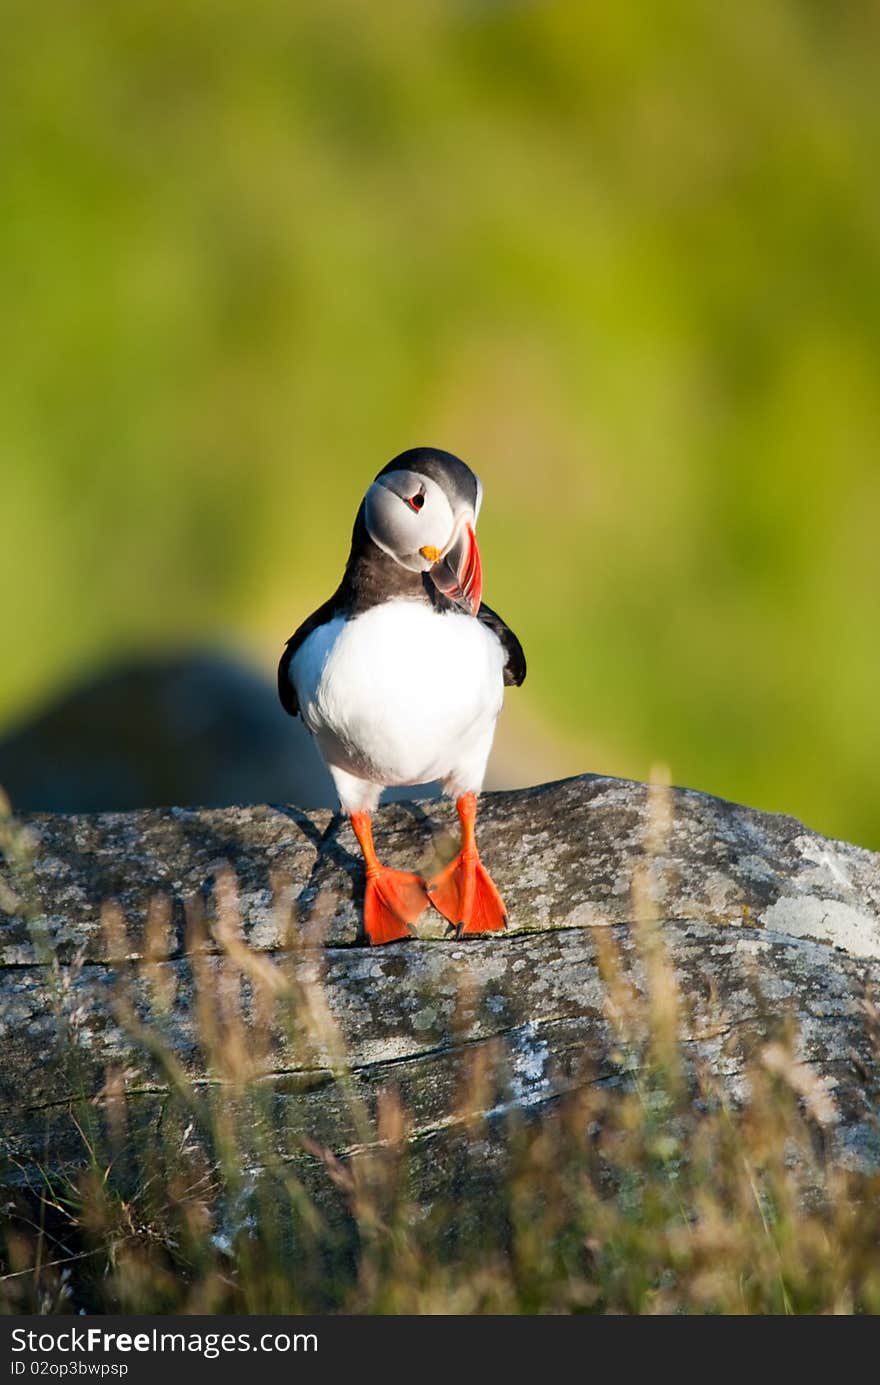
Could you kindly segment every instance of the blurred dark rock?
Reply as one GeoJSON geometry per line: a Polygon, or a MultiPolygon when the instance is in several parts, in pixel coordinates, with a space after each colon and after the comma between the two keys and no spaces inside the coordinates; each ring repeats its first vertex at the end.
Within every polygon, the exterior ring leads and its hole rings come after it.
{"type": "MultiPolygon", "coordinates": [[[[125,811],[173,804],[208,807],[291,800],[306,808],[335,807],[334,787],[312,740],[299,719],[293,720],[281,708],[273,680],[226,654],[208,651],[127,662],[80,684],[0,739],[0,782],[17,812],[77,812],[125,811]]],[[[412,789],[389,792],[388,798],[412,796],[412,789]]]]}

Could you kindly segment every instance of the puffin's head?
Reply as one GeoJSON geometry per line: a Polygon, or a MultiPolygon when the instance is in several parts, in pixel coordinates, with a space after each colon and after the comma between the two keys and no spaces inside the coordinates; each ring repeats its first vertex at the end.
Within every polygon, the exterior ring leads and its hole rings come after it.
{"type": "Polygon", "coordinates": [[[437,589],[464,609],[476,614],[481,602],[482,576],[480,556],[474,532],[482,498],[482,484],[466,465],[450,453],[428,448],[415,448],[401,454],[383,468],[367,492],[364,503],[364,517],[368,533],[377,546],[410,571],[427,572],[437,589]]]}

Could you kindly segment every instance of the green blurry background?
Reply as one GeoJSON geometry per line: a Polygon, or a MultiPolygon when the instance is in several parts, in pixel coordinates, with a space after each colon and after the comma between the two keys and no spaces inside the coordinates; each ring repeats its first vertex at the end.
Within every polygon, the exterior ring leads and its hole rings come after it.
{"type": "Polygon", "coordinates": [[[880,106],[877,71],[880,12],[873,3],[778,0],[630,5],[452,0],[371,6],[351,0],[57,1],[39,6],[9,0],[3,5],[0,434],[3,653],[0,728],[14,723],[85,673],[124,653],[207,642],[244,650],[271,674],[282,642],[338,579],[356,506],[371,475],[399,449],[426,442],[458,452],[482,474],[486,496],[480,529],[488,598],[520,633],[531,663],[527,686],[508,697],[501,759],[510,782],[588,769],[642,777],[664,762],[676,781],[800,817],[828,832],[880,847],[877,623],[880,400],[880,106]]]}

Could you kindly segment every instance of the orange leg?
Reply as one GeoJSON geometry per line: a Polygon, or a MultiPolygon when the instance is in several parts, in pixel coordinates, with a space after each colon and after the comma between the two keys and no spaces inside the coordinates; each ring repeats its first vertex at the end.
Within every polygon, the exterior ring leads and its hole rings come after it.
{"type": "Polygon", "coordinates": [[[374,847],[370,814],[364,811],[351,813],[351,823],[364,857],[366,869],[366,880],[364,904],[364,926],[369,943],[376,945],[412,936],[409,925],[417,921],[429,903],[424,880],[418,875],[395,870],[379,863],[374,847]]]}
{"type": "Polygon", "coordinates": [[[460,936],[500,930],[507,926],[507,914],[503,900],[480,859],[475,840],[476,794],[468,793],[458,799],[457,808],[462,830],[462,845],[458,856],[427,884],[431,903],[458,929],[460,936]]]}

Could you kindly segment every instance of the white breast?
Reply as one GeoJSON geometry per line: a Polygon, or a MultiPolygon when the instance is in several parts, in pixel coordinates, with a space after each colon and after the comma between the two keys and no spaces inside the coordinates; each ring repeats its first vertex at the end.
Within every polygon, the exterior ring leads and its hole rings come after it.
{"type": "Polygon", "coordinates": [[[289,669],[303,715],[329,766],[382,786],[416,784],[439,778],[449,781],[454,793],[480,788],[497,718],[502,705],[504,652],[496,636],[473,617],[455,612],[440,614],[421,601],[391,600],[348,621],[338,618],[312,632],[297,652],[289,669]]]}

